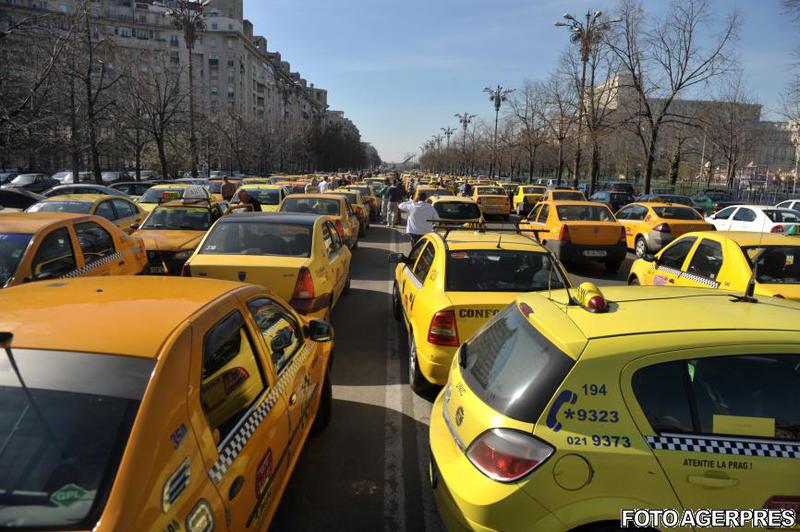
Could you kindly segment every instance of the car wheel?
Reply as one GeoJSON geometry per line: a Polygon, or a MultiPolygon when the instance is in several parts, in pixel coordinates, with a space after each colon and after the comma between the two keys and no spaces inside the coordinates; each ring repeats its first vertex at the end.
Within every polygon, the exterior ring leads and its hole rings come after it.
{"type": "Polygon", "coordinates": [[[393,287],[392,302],[392,306],[393,316],[397,321],[402,321],[402,310],[399,293],[395,284],[393,287]]]}
{"type": "Polygon", "coordinates": [[[329,375],[326,374],[322,387],[320,401],[316,415],[313,424],[313,430],[316,432],[320,432],[329,425],[332,415],[332,387],[329,375]]]}
{"type": "Polygon", "coordinates": [[[631,276],[631,277],[628,281],[628,285],[631,286],[640,286],[641,284],[637,276],[631,276]]]}
{"type": "Polygon", "coordinates": [[[635,253],[638,258],[642,258],[647,252],[647,245],[644,238],[641,236],[637,236],[635,242],[635,253]]]}
{"type": "Polygon", "coordinates": [[[608,273],[614,274],[618,272],[621,266],[621,261],[611,261],[605,263],[606,269],[608,273]]]}
{"type": "Polygon", "coordinates": [[[351,252],[359,248],[358,247],[359,242],[360,241],[356,240],[351,248],[351,252]]]}
{"type": "Polygon", "coordinates": [[[361,224],[359,228],[359,236],[361,237],[365,237],[367,233],[367,229],[366,222],[362,224],[361,224]]]}
{"type": "Polygon", "coordinates": [[[409,330],[409,384],[412,390],[419,395],[422,394],[429,389],[431,385],[420,371],[418,361],[416,345],[414,340],[413,331],[409,330]]]}

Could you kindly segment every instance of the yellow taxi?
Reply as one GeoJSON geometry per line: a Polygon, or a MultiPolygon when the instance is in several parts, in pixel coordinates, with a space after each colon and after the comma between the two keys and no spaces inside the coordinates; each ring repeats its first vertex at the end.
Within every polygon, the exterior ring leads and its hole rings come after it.
{"type": "Polygon", "coordinates": [[[146,249],[148,261],[147,273],[158,274],[180,275],[184,263],[192,254],[213,223],[223,215],[220,205],[204,200],[182,199],[164,203],[155,208],[133,234],[142,239],[146,249]]]}
{"type": "Polygon", "coordinates": [[[313,194],[293,195],[285,199],[281,205],[280,212],[314,214],[328,216],[333,222],[341,238],[352,251],[358,248],[360,222],[349,202],[342,196],[333,196],[326,193],[321,194],[313,194]]]}
{"type": "Polygon", "coordinates": [[[302,194],[306,192],[306,187],[311,181],[280,181],[275,184],[284,188],[285,195],[296,194],[302,194]]]}
{"type": "Polygon", "coordinates": [[[40,530],[153,531],[267,530],[310,432],[329,423],[331,412],[330,356],[334,330],[324,321],[304,319],[273,294],[257,286],[221,281],[159,277],[117,277],[75,279],[13,288],[0,292],[0,344],[7,350],[0,365],[0,421],[5,436],[0,462],[4,480],[3,521],[22,528],[40,530]],[[129,324],[136,324],[137,334],[124,333],[129,324]]]}
{"type": "Polygon", "coordinates": [[[38,212],[87,214],[99,216],[108,220],[125,232],[129,234],[133,232],[133,226],[142,222],[147,214],[139,205],[124,197],[96,194],[69,194],[46,198],[28,208],[25,212],[34,213],[38,212]]]}
{"type": "Polygon", "coordinates": [[[495,184],[502,187],[505,191],[510,200],[516,192],[519,185],[519,183],[512,182],[506,181],[497,181],[495,184]]]}
{"type": "MultiPolygon", "coordinates": [[[[195,189],[199,186],[191,183],[184,183],[176,182],[157,185],[147,190],[136,202],[141,208],[148,212],[152,211],[156,206],[162,203],[166,194],[172,197],[178,193],[181,198],[188,188],[195,189]]],[[[204,190],[207,198],[211,200],[216,200],[207,187],[199,187],[204,190]]]]}
{"type": "Polygon", "coordinates": [[[243,183],[239,188],[229,204],[232,211],[241,209],[245,206],[240,205],[238,194],[239,191],[244,191],[257,200],[261,206],[261,212],[278,212],[280,204],[286,196],[286,190],[282,186],[270,184],[249,184],[243,183]]]}
{"type": "Polygon", "coordinates": [[[142,272],[147,262],[143,242],[139,238],[128,235],[106,219],[97,216],[62,213],[0,213],[0,289],[35,281],[87,276],[124,275],[134,275],[142,272]]]}
{"type": "Polygon", "coordinates": [[[654,202],[631,203],[616,212],[615,218],[625,227],[626,235],[626,244],[628,248],[634,250],[637,256],[641,258],[648,253],[654,253],[660,250],[672,241],[684,234],[691,232],[715,230],[713,224],[706,222],[702,216],[692,207],[677,204],[654,202]]]}
{"type": "Polygon", "coordinates": [[[438,217],[438,221],[448,224],[462,224],[468,227],[475,228],[479,228],[485,226],[485,220],[481,211],[477,203],[471,198],[452,196],[434,196],[427,199],[436,210],[438,217]]]}
{"type": "Polygon", "coordinates": [[[403,322],[408,332],[409,384],[415,391],[422,392],[432,384],[441,385],[446,382],[451,360],[459,345],[514,298],[517,293],[562,288],[570,285],[567,276],[551,254],[532,238],[511,232],[449,230],[442,233],[434,232],[424,235],[412,249],[408,256],[398,253],[390,256],[390,261],[397,264],[394,277],[393,304],[395,317],[403,322]]]}
{"type": "Polygon", "coordinates": [[[734,302],[729,296],[705,290],[615,287],[602,290],[583,285],[578,289],[522,294],[461,346],[451,365],[448,383],[435,401],[430,417],[431,481],[438,510],[448,530],[567,532],[624,530],[620,520],[634,509],[795,509],[800,508],[800,411],[795,407],[800,399],[800,329],[796,304],[773,299],[757,304],[734,302]]]}
{"type": "Polygon", "coordinates": [[[353,191],[359,193],[362,202],[368,204],[369,209],[370,221],[377,221],[381,203],[370,186],[364,183],[359,184],[355,184],[344,187],[345,190],[353,191]]]}
{"type": "Polygon", "coordinates": [[[365,237],[370,224],[371,215],[371,211],[369,203],[358,191],[341,189],[330,190],[324,193],[337,196],[344,198],[351,208],[358,220],[359,224],[359,237],[365,237]]]}
{"type": "Polygon", "coordinates": [[[477,185],[473,187],[472,195],[472,199],[476,201],[485,217],[491,215],[500,216],[507,220],[509,219],[511,210],[511,203],[505,191],[502,187],[495,185],[477,185]]]}
{"type": "Polygon", "coordinates": [[[729,290],[744,294],[752,282],[755,295],[771,296],[788,299],[800,300],[800,239],[779,233],[727,232],[700,232],[687,234],[677,239],[655,256],[648,254],[633,263],[628,279],[630,285],[702,287],[729,290]]]}
{"type": "Polygon", "coordinates": [[[449,189],[445,187],[435,186],[419,186],[415,188],[413,197],[414,201],[426,201],[431,198],[445,197],[454,196],[454,193],[449,189]]]}
{"type": "Polygon", "coordinates": [[[521,221],[519,228],[537,230],[540,241],[555,253],[559,260],[566,262],[600,262],[606,265],[608,271],[614,273],[619,269],[626,256],[625,230],[605,204],[582,201],[541,201],[531,212],[528,217],[521,221]]]}
{"type": "MultiPolygon", "coordinates": [[[[214,200],[220,203],[227,200],[223,198],[221,189],[224,184],[224,180],[220,179],[211,179],[206,186],[206,187],[212,196],[214,200]]],[[[230,178],[227,180],[237,188],[240,186],[242,180],[238,178],[230,178]]]]}
{"type": "Polygon", "coordinates": [[[569,189],[554,189],[550,190],[546,190],[542,196],[541,201],[587,201],[586,196],[580,191],[569,189]]]}
{"type": "Polygon", "coordinates": [[[531,185],[521,185],[516,187],[516,189],[512,197],[512,206],[517,215],[522,215],[528,213],[542,198],[547,190],[545,186],[531,185]]]}
{"type": "Polygon", "coordinates": [[[350,285],[351,252],[340,237],[334,223],[329,217],[311,214],[272,213],[241,213],[223,217],[213,226],[184,266],[182,276],[223,279],[257,284],[268,288],[290,303],[298,312],[313,317],[329,317],[331,310],[342,295],[348,292],[350,285]]]}

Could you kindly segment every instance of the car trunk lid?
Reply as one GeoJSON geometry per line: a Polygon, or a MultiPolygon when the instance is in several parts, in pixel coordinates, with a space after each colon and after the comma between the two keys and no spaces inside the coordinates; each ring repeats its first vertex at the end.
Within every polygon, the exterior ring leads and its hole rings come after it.
{"type": "Polygon", "coordinates": [[[292,297],[300,268],[304,266],[308,267],[311,259],[281,256],[216,255],[198,254],[191,259],[191,276],[196,277],[203,277],[250,283],[263,286],[273,291],[284,300],[289,301],[292,297]]]}
{"type": "Polygon", "coordinates": [[[616,244],[620,241],[622,233],[622,225],[616,222],[606,222],[594,221],[578,222],[573,221],[564,223],[568,229],[570,241],[575,244],[594,245],[612,245],[616,244]]]}

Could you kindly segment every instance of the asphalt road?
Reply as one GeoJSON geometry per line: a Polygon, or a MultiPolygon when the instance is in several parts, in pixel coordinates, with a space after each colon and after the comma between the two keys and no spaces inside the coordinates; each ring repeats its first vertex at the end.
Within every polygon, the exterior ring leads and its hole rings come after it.
{"type": "MultiPolygon", "coordinates": [[[[427,435],[433,395],[423,398],[414,394],[408,386],[407,346],[404,329],[391,315],[392,269],[388,262],[388,253],[396,251],[408,252],[410,248],[402,232],[373,225],[354,253],[351,292],[339,302],[332,315],[336,336],[332,378],[334,398],[331,423],[323,433],[311,436],[293,474],[271,529],[283,531],[374,531],[382,528],[387,531],[440,531],[442,527],[435,510],[427,475],[428,454],[427,435]]],[[[590,280],[600,285],[624,284],[631,262],[630,255],[617,275],[608,275],[602,265],[567,266],[574,284],[590,280]]]]}

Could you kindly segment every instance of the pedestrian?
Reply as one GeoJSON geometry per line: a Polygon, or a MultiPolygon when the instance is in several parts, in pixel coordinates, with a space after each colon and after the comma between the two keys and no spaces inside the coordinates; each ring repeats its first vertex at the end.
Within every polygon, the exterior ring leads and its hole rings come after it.
{"type": "Polygon", "coordinates": [[[402,191],[395,181],[393,179],[387,190],[387,220],[386,225],[389,227],[397,225],[400,220],[399,210],[398,210],[400,201],[402,198],[402,191]]]}
{"type": "Polygon", "coordinates": [[[411,239],[412,248],[420,238],[426,233],[433,231],[433,225],[432,220],[438,220],[438,214],[432,205],[426,201],[418,201],[410,200],[404,202],[399,205],[400,210],[408,213],[406,228],[406,233],[411,239]]]}
{"type": "Polygon", "coordinates": [[[330,186],[329,177],[325,176],[322,181],[319,185],[319,192],[322,193],[328,192],[330,189],[331,184],[330,186]]]}
{"type": "Polygon", "coordinates": [[[229,176],[225,175],[223,178],[223,183],[220,188],[220,193],[224,201],[230,201],[233,197],[236,191],[237,187],[234,183],[230,182],[229,176]]]}
{"type": "Polygon", "coordinates": [[[236,207],[241,208],[249,206],[251,211],[256,212],[262,212],[261,204],[255,197],[250,195],[246,190],[239,190],[237,196],[239,200],[239,205],[236,207]]]}
{"type": "Polygon", "coordinates": [[[388,202],[389,204],[388,196],[389,184],[383,184],[379,190],[378,196],[381,200],[381,211],[380,211],[382,223],[388,224],[388,202]]]}

